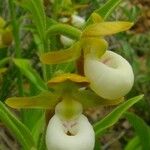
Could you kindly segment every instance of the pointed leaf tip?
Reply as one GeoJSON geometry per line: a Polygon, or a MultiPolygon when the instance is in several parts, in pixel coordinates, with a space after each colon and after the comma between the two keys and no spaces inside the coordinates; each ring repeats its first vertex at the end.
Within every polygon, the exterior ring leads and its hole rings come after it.
{"type": "Polygon", "coordinates": [[[103,22],[97,23],[90,25],[86,28],[85,29],[83,32],[82,36],[84,37],[97,36],[102,36],[111,35],[116,33],[125,31],[129,29],[133,26],[133,23],[131,22],[118,21],[114,22],[103,22]]]}

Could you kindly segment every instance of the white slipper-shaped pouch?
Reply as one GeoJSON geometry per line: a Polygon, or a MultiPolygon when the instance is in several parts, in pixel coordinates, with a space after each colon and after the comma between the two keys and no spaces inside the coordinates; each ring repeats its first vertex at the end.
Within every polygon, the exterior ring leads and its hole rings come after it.
{"type": "Polygon", "coordinates": [[[126,95],[131,89],[133,85],[134,81],[134,76],[132,68],[128,61],[126,60],[121,56],[111,51],[106,51],[104,55],[99,59],[91,56],[88,54],[85,58],[84,70],[85,74],[88,78],[90,82],[90,86],[93,91],[94,91],[100,96],[104,98],[112,100],[113,99],[117,99],[122,97],[126,95]]]}
{"type": "Polygon", "coordinates": [[[94,131],[91,124],[90,124],[88,120],[84,115],[80,115],[80,116],[77,120],[70,122],[62,122],[57,115],[54,115],[49,122],[47,129],[46,136],[46,143],[48,150],[93,150],[94,148],[95,140],[95,136],[94,131]]]}

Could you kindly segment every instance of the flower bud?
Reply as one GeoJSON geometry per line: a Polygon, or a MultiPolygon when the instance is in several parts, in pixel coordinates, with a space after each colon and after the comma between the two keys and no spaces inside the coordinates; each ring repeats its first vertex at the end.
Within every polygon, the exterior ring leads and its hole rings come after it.
{"type": "Polygon", "coordinates": [[[72,15],[71,18],[71,24],[78,28],[82,28],[84,26],[85,22],[85,20],[81,17],[76,15],[72,15]]]}
{"type": "Polygon", "coordinates": [[[72,45],[75,41],[70,38],[66,37],[68,36],[61,35],[60,38],[61,43],[66,47],[68,47],[72,45]]]}
{"type": "Polygon", "coordinates": [[[47,129],[46,136],[46,141],[47,149],[50,150],[93,150],[94,148],[95,140],[95,136],[94,131],[91,124],[89,122],[87,118],[83,115],[82,115],[76,120],[73,121],[75,122],[65,122],[61,121],[57,115],[54,115],[49,122],[47,129]]]}
{"type": "Polygon", "coordinates": [[[131,89],[133,85],[134,81],[134,76],[132,68],[130,64],[121,56],[111,51],[106,51],[104,55],[99,59],[94,57],[91,57],[89,53],[89,55],[85,57],[85,63],[84,68],[85,74],[88,78],[90,81],[90,85],[91,89],[97,93],[100,96],[104,98],[112,100],[113,99],[117,99],[122,97],[126,95],[131,89]]]}

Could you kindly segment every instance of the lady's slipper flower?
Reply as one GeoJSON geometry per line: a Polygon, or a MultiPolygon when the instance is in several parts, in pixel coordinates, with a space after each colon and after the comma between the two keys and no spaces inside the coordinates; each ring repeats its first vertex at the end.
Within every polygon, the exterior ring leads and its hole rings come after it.
{"type": "Polygon", "coordinates": [[[89,55],[85,57],[84,66],[85,75],[87,76],[90,81],[91,84],[90,85],[91,89],[97,93],[100,96],[107,99],[115,99],[120,98],[127,94],[129,92],[133,85],[134,79],[134,77],[131,65],[121,56],[111,51],[106,51],[106,53],[99,59],[95,57],[92,57],[89,55]]]}
{"type": "Polygon", "coordinates": [[[48,125],[46,135],[46,143],[48,150],[93,150],[95,142],[95,136],[94,131],[91,124],[89,122],[87,118],[83,115],[82,115],[77,119],[70,122],[65,122],[61,120],[60,119],[57,115],[54,115],[51,119],[48,125]]]}
{"type": "Polygon", "coordinates": [[[132,69],[129,63],[123,58],[119,55],[110,51],[106,51],[108,46],[107,42],[103,38],[104,36],[113,34],[124,31],[129,29],[133,24],[132,22],[125,22],[121,21],[113,22],[102,22],[104,21],[98,22],[101,19],[100,18],[96,19],[95,23],[91,24],[84,29],[82,33],[81,39],[71,47],[65,50],[60,51],[56,52],[50,52],[42,55],[41,57],[41,61],[46,64],[54,64],[66,62],[71,60],[75,60],[79,58],[79,57],[83,59],[84,65],[81,65],[81,68],[84,69],[85,76],[87,76],[90,82],[90,86],[92,90],[98,94],[100,96],[105,99],[111,100],[118,99],[126,95],[130,90],[132,86],[134,81],[134,77],[132,69]]]}
{"type": "MultiPolygon", "coordinates": [[[[124,99],[117,99],[113,101],[104,99],[95,94],[94,92],[84,87],[89,85],[89,81],[86,77],[75,74],[66,73],[55,77],[48,81],[48,85],[53,89],[53,92],[47,91],[43,92],[36,96],[28,97],[16,97],[8,98],[5,102],[7,105],[13,108],[38,108],[47,109],[52,111],[55,110],[55,114],[50,120],[47,127],[46,136],[46,144],[48,150],[93,150],[95,142],[95,136],[93,128],[86,117],[82,114],[83,110],[93,107],[104,105],[114,105],[119,103],[124,99]]],[[[46,115],[48,120],[49,116],[46,115]]]]}
{"type": "MultiPolygon", "coordinates": [[[[92,97],[97,99],[94,94],[93,97],[90,93],[91,96],[89,100],[87,93],[83,93],[80,95],[78,94],[82,91],[79,88],[88,84],[89,83],[86,77],[74,74],[68,74],[70,73],[66,74],[63,74],[59,76],[57,76],[51,79],[48,83],[49,86],[53,87],[55,92],[54,93],[48,92],[41,93],[40,95],[31,97],[13,98],[9,98],[6,100],[6,104],[14,108],[43,108],[54,109],[55,107],[55,115],[51,118],[47,127],[46,138],[46,143],[48,150],[59,150],[57,149],[64,150],[93,150],[95,142],[95,136],[94,131],[91,124],[90,124],[88,120],[82,113],[83,108],[82,107],[82,103],[80,103],[80,98],[84,99],[84,103],[87,105],[88,101],[91,100],[92,97]]],[[[92,104],[93,103],[89,103],[90,108],[92,104]]]]}

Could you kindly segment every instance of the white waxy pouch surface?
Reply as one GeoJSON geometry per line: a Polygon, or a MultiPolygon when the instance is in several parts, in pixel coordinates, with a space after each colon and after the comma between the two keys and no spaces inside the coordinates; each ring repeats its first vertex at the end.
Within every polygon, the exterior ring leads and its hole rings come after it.
{"type": "Polygon", "coordinates": [[[62,122],[57,115],[54,115],[49,122],[47,129],[46,136],[46,143],[48,150],[93,150],[94,148],[95,140],[95,136],[94,131],[92,126],[89,122],[87,118],[83,115],[80,116],[76,121],[70,122],[62,122]],[[68,131],[70,135],[68,135],[68,131]]]}
{"type": "Polygon", "coordinates": [[[88,78],[90,81],[90,85],[91,89],[97,93],[100,96],[107,99],[115,99],[120,98],[126,95],[131,89],[133,85],[134,81],[134,76],[132,68],[128,61],[126,60],[121,56],[111,51],[106,51],[104,55],[99,59],[95,57],[92,57],[88,54],[85,58],[84,70],[85,74],[88,78]]]}

